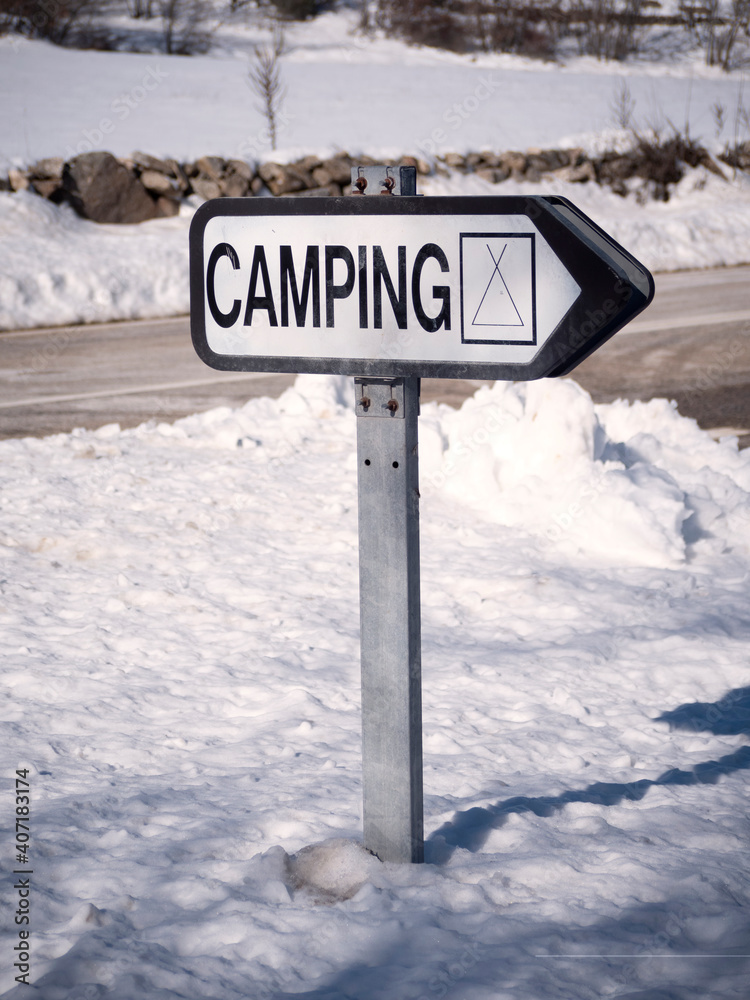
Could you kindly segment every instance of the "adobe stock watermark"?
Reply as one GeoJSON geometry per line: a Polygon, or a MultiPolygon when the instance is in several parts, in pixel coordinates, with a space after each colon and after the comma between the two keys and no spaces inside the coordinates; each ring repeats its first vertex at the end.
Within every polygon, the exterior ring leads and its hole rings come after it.
{"type": "Polygon", "coordinates": [[[21,366],[20,377],[27,379],[48,370],[57,359],[70,347],[73,337],[84,330],[81,326],[56,329],[42,346],[33,349],[26,357],[21,366]]]}
{"type": "Polygon", "coordinates": [[[492,98],[502,85],[501,81],[494,79],[491,74],[485,74],[472,92],[461,101],[457,101],[444,110],[441,119],[445,127],[439,125],[433,129],[428,136],[417,142],[417,148],[425,155],[429,156],[434,155],[448,142],[449,131],[454,132],[459,130],[468,119],[472,117],[483,104],[492,98]]]}
{"type": "MultiPolygon", "coordinates": [[[[736,361],[742,355],[744,347],[743,342],[738,339],[731,342],[726,348],[715,352],[713,361],[700,370],[700,374],[691,379],[686,383],[684,392],[692,395],[701,393],[720,386],[723,380],[723,376],[734,367],[736,361]]],[[[750,331],[750,326],[743,327],[743,335],[747,336],[750,331]]]]}
{"type": "Polygon", "coordinates": [[[141,81],[128,91],[117,96],[110,104],[110,111],[114,117],[103,117],[93,129],[82,129],[81,135],[84,137],[74,146],[68,145],[65,151],[65,159],[69,160],[78,155],[102,148],[105,137],[114,133],[118,125],[128,119],[132,113],[140,108],[151,94],[155,92],[170,74],[159,67],[149,66],[141,81]]]}
{"type": "Polygon", "coordinates": [[[460,472],[462,460],[489,444],[492,437],[516,420],[498,404],[490,404],[485,409],[482,423],[470,433],[459,438],[456,442],[452,442],[441,467],[436,473],[422,477],[420,485],[420,492],[423,497],[441,490],[450,479],[460,472]]]}
{"type": "Polygon", "coordinates": [[[553,523],[548,525],[541,537],[547,542],[553,544],[560,541],[584,516],[605,489],[607,478],[606,472],[601,472],[596,480],[583,485],[576,499],[557,511],[552,518],[553,523]]]}
{"type": "MultiPolygon", "coordinates": [[[[272,138],[270,126],[266,126],[256,133],[248,136],[239,143],[236,152],[236,158],[248,162],[260,159],[262,153],[269,150],[272,146],[272,138]]],[[[295,119],[295,115],[281,109],[277,114],[276,123],[276,139],[284,133],[295,119]]]]}

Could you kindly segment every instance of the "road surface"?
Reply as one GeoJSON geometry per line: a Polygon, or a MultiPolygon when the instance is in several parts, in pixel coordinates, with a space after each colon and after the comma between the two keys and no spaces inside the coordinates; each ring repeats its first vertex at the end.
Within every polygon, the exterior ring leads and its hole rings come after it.
{"type": "MultiPolygon", "coordinates": [[[[277,395],[293,382],[294,376],[219,372],[205,367],[192,350],[187,316],[171,319],[0,333],[0,438],[65,432],[77,427],[95,428],[114,421],[127,428],[149,420],[167,421],[218,406],[239,406],[255,395],[277,395]]],[[[647,311],[577,368],[573,376],[600,403],[619,398],[644,399],[660,395],[677,401],[680,411],[716,434],[726,431],[739,433],[742,445],[750,446],[750,266],[716,270],[656,275],[657,297],[647,311]]],[[[423,380],[423,400],[439,399],[456,406],[480,384],[453,380],[423,380]]]]}

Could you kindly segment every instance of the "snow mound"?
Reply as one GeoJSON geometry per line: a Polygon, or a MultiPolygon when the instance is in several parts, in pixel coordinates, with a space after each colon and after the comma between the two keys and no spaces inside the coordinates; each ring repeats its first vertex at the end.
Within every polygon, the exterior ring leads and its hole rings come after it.
{"type": "Polygon", "coordinates": [[[689,558],[689,543],[712,539],[717,546],[750,512],[750,458],[738,452],[735,439],[717,443],[692,420],[681,417],[673,404],[663,400],[595,406],[588,394],[572,380],[545,380],[529,383],[496,383],[493,388],[483,387],[457,411],[434,405],[423,409],[421,443],[422,495],[438,492],[476,510],[485,520],[528,531],[566,554],[647,566],[675,566],[689,558]]]}
{"type": "MultiPolygon", "coordinates": [[[[697,551],[720,554],[730,548],[748,547],[750,516],[750,451],[739,452],[735,437],[716,441],[691,419],[680,416],[674,403],[663,399],[595,405],[589,394],[571,379],[483,386],[457,410],[438,403],[422,405],[419,425],[420,482],[425,524],[438,517],[441,503],[470,510],[473,520],[522,532],[543,550],[599,565],[673,568],[691,561],[697,551]]],[[[277,399],[255,399],[236,411],[225,407],[149,429],[148,425],[122,434],[170,439],[201,450],[243,448],[272,475],[311,459],[311,451],[334,453],[349,438],[349,468],[354,469],[354,401],[351,377],[302,375],[277,399]]],[[[90,438],[84,447],[111,448],[113,441],[90,438]]]]}

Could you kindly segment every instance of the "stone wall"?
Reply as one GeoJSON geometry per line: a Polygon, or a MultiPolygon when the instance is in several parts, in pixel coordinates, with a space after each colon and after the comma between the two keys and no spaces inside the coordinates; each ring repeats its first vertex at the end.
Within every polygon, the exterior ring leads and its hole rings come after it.
{"type": "MultiPolygon", "coordinates": [[[[349,194],[351,169],[354,164],[372,165],[379,161],[364,157],[354,158],[345,153],[329,158],[307,156],[288,164],[268,162],[252,166],[240,160],[208,155],[187,163],[138,152],[127,158],[116,158],[108,152],[90,152],[65,161],[61,158],[45,158],[24,169],[10,169],[7,178],[0,178],[0,190],[18,191],[28,189],[54,202],[69,202],[82,217],[104,223],[131,223],[178,214],[180,202],[193,194],[205,199],[267,195],[282,197],[337,196],[349,194]]],[[[608,152],[593,158],[580,149],[562,149],[446,154],[431,163],[409,156],[390,164],[414,165],[420,174],[472,173],[497,186],[508,179],[536,182],[548,176],[570,183],[599,183],[624,196],[634,190],[641,197],[668,201],[672,189],[689,168],[703,167],[723,177],[728,167],[721,168],[703,147],[676,136],[662,143],[637,142],[628,152],[608,152]]],[[[750,143],[720,157],[732,169],[750,170],[750,143]]]]}

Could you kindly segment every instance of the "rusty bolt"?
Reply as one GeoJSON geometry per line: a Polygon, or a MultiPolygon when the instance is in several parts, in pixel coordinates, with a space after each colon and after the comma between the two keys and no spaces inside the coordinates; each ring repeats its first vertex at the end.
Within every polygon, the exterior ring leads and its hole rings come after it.
{"type": "Polygon", "coordinates": [[[383,182],[384,188],[380,193],[383,195],[392,195],[395,184],[395,178],[389,175],[385,178],[383,182]]]}
{"type": "Polygon", "coordinates": [[[395,413],[398,408],[398,403],[396,399],[392,398],[387,401],[387,407],[391,413],[395,413]]]}
{"type": "Polygon", "coordinates": [[[359,176],[356,180],[354,185],[357,190],[351,192],[354,194],[364,195],[365,190],[367,186],[367,181],[365,177],[359,176]]]}
{"type": "Polygon", "coordinates": [[[368,409],[371,405],[371,401],[369,397],[363,395],[360,400],[360,404],[364,409],[368,409]]]}

